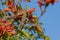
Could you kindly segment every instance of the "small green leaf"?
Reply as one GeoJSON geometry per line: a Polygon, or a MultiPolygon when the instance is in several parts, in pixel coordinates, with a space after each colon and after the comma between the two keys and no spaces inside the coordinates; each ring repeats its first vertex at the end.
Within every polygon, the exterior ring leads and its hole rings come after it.
{"type": "Polygon", "coordinates": [[[44,39],[45,40],[50,40],[49,36],[45,36],[44,39]]]}
{"type": "Polygon", "coordinates": [[[25,36],[25,38],[26,36],[29,40],[30,38],[29,32],[28,34],[25,30],[22,30],[22,32],[25,36]]]}
{"type": "Polygon", "coordinates": [[[19,10],[22,10],[22,7],[20,3],[19,10]]]}
{"type": "Polygon", "coordinates": [[[6,5],[6,1],[1,4],[6,5]]]}

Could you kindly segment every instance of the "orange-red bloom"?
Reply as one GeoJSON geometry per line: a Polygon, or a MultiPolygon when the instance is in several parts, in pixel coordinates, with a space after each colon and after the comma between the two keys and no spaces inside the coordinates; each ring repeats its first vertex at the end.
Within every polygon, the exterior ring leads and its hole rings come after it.
{"type": "Polygon", "coordinates": [[[0,36],[5,34],[6,30],[5,26],[4,25],[0,25],[0,36]]]}
{"type": "Polygon", "coordinates": [[[6,2],[7,6],[11,7],[10,8],[14,6],[14,2],[10,1],[8,1],[6,2]]]}
{"type": "Polygon", "coordinates": [[[32,14],[31,13],[36,11],[36,8],[31,8],[33,9],[29,9],[27,10],[28,14],[32,14]]]}
{"type": "Polygon", "coordinates": [[[36,8],[31,8],[33,9],[29,9],[27,10],[28,16],[27,14],[28,19],[31,19],[32,17],[32,12],[35,12],[36,10],[36,8]]]}
{"type": "Polygon", "coordinates": [[[27,0],[25,1],[30,2],[32,0],[27,0]]]}
{"type": "Polygon", "coordinates": [[[4,8],[3,11],[7,12],[11,10],[10,8],[4,8]]]}
{"type": "Polygon", "coordinates": [[[38,3],[39,7],[40,7],[46,4],[54,4],[54,2],[58,2],[58,0],[38,0],[38,3]]]}
{"type": "Polygon", "coordinates": [[[6,33],[7,32],[8,32],[12,35],[13,35],[12,31],[13,33],[15,29],[14,28],[14,27],[11,22],[7,22],[4,18],[4,20],[0,20],[0,36],[6,33]]]}

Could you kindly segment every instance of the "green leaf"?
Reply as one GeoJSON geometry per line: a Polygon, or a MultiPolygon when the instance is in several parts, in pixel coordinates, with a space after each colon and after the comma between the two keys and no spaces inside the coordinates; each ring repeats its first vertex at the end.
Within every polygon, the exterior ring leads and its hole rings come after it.
{"type": "Polygon", "coordinates": [[[49,36],[45,36],[44,39],[45,40],[50,40],[49,36]]]}
{"type": "Polygon", "coordinates": [[[38,36],[41,38],[43,38],[44,34],[43,36],[43,33],[38,31],[38,36]]]}
{"type": "Polygon", "coordinates": [[[29,32],[28,34],[25,30],[22,30],[22,32],[26,38],[27,37],[29,40],[30,38],[29,32]]]}
{"type": "Polygon", "coordinates": [[[20,3],[19,10],[22,10],[22,7],[20,3]]]}
{"type": "Polygon", "coordinates": [[[33,34],[32,36],[33,40],[35,37],[33,34]]]}
{"type": "Polygon", "coordinates": [[[6,5],[6,1],[1,4],[6,5]]]}
{"type": "Polygon", "coordinates": [[[11,1],[14,2],[14,0],[11,1]]]}
{"type": "Polygon", "coordinates": [[[4,18],[2,17],[5,16],[3,12],[0,10],[0,19],[4,18]]]}

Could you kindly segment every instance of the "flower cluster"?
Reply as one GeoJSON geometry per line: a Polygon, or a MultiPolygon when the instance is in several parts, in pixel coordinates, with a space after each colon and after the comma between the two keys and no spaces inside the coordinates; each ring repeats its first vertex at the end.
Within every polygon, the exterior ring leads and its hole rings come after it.
{"type": "Polygon", "coordinates": [[[58,0],[38,0],[38,5],[40,8],[41,12],[41,16],[46,12],[46,8],[50,5],[48,4],[52,4],[52,5],[56,2],[58,2],[58,0]],[[44,6],[44,10],[43,8],[44,6]],[[42,8],[42,6],[43,6],[43,7],[42,8]]]}
{"type": "MultiPolygon", "coordinates": [[[[43,28],[41,26],[42,23],[40,22],[39,18],[35,15],[33,13],[35,13],[36,12],[36,8],[34,7],[34,8],[28,8],[28,5],[27,4],[24,6],[25,8],[23,8],[21,3],[25,2],[26,3],[27,2],[27,3],[30,3],[32,0],[5,0],[5,2],[2,2],[2,0],[1,1],[2,6],[8,6],[3,8],[2,10],[0,10],[0,40],[37,40],[38,38],[43,38],[45,40],[45,39],[49,39],[49,37],[44,35],[44,31],[43,31],[43,28]],[[37,34],[37,36],[35,34],[37,34]],[[15,2],[15,1],[17,1],[15,2]],[[5,3],[5,5],[4,4],[5,3]]],[[[55,2],[58,2],[58,0],[38,0],[38,5],[40,7],[41,10],[41,15],[43,15],[46,10],[46,9],[48,7],[49,4],[54,4],[55,2]],[[42,6],[44,6],[42,7],[42,6]],[[44,8],[43,7],[44,7],[44,8]]],[[[40,14],[39,14],[40,15],[40,14]]]]}
{"type": "Polygon", "coordinates": [[[6,6],[7,4],[8,8],[4,8],[5,13],[6,12],[10,11],[14,12],[17,11],[17,7],[15,5],[14,7],[14,2],[10,1],[12,0],[7,0],[9,1],[6,1],[6,6]]]}
{"type": "Polygon", "coordinates": [[[54,2],[58,2],[58,0],[38,0],[38,4],[40,7],[44,5],[46,5],[46,6],[50,4],[52,4],[53,6],[54,2]]]}
{"type": "Polygon", "coordinates": [[[15,31],[14,27],[11,22],[7,22],[4,18],[4,20],[0,20],[0,36],[5,34],[7,32],[12,35],[16,34],[14,32],[14,29],[15,31]]]}

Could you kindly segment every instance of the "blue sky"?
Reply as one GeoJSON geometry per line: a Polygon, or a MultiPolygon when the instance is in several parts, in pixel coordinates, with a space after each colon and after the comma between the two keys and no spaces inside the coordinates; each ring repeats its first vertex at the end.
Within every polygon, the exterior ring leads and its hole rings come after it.
{"type": "MultiPolygon", "coordinates": [[[[60,29],[60,0],[59,1],[59,2],[54,4],[55,5],[49,5],[47,9],[46,10],[45,14],[40,18],[40,21],[44,23],[43,24],[42,27],[45,28],[45,35],[51,36],[50,37],[50,39],[53,40],[60,40],[60,30],[59,32],[60,29]]],[[[35,13],[38,17],[40,14],[40,10],[38,6],[37,5],[35,0],[31,0],[33,1],[30,3],[28,3],[28,7],[31,8],[36,7],[37,11],[35,13]]],[[[2,8],[0,3],[0,10],[2,8]]]]}
{"type": "MultiPolygon", "coordinates": [[[[60,30],[59,32],[60,28],[60,3],[56,3],[52,6],[51,4],[49,7],[48,6],[46,13],[41,17],[41,21],[44,23],[43,28],[45,28],[45,32],[46,30],[45,34],[50,36],[50,39],[53,40],[60,40],[60,30]]],[[[58,1],[60,2],[60,0],[58,1]]]]}
{"type": "MultiPolygon", "coordinates": [[[[45,35],[46,35],[50,36],[50,40],[60,40],[60,30],[59,32],[60,29],[60,0],[59,1],[59,2],[54,4],[55,5],[49,5],[47,9],[46,10],[45,14],[40,18],[40,21],[44,23],[43,24],[42,27],[45,28],[45,35]]],[[[36,7],[37,9],[37,10],[35,14],[37,14],[38,17],[40,14],[40,10],[38,6],[37,5],[35,0],[31,0],[33,1],[29,4],[28,2],[29,7],[31,8],[36,7]]]]}
{"type": "Polygon", "coordinates": [[[55,3],[52,7],[51,4],[47,9],[46,13],[41,17],[41,21],[44,23],[43,27],[44,27],[46,31],[45,34],[50,36],[50,39],[53,40],[60,40],[60,30],[59,32],[60,28],[60,0],[59,1],[59,3],[55,3]]]}

